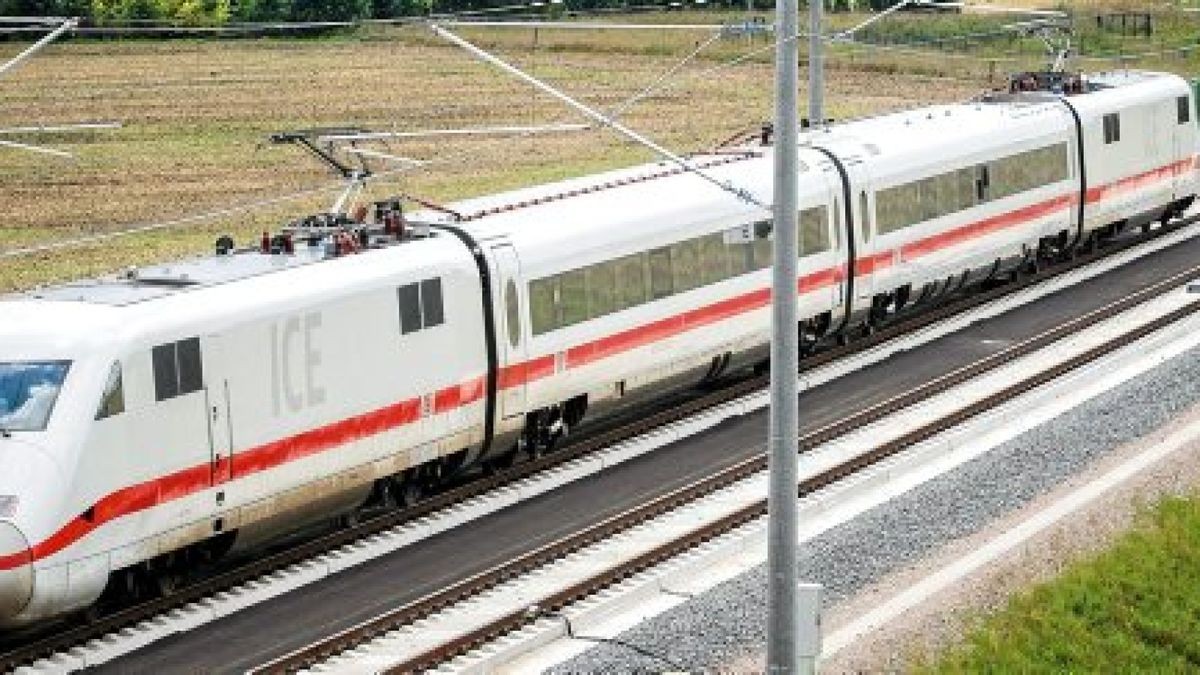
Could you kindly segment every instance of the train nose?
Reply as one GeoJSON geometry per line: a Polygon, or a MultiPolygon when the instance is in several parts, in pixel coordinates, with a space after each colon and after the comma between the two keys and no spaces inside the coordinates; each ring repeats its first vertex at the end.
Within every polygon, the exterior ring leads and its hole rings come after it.
{"type": "Polygon", "coordinates": [[[32,594],[33,584],[32,556],[26,538],[16,527],[9,523],[0,521],[0,626],[9,623],[27,606],[32,594]]]}

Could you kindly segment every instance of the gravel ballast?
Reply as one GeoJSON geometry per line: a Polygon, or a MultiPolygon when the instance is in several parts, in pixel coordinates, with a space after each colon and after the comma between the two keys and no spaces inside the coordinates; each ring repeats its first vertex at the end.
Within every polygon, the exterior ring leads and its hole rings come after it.
{"type": "MultiPolygon", "coordinates": [[[[947,543],[972,534],[1023,507],[1118,448],[1157,429],[1200,400],[1200,349],[1193,349],[996,448],[986,454],[804,544],[799,555],[800,578],[824,584],[826,608],[855,595],[883,577],[911,565],[947,543]]],[[[666,670],[712,671],[760,657],[765,648],[766,574],[761,565],[623,633],[616,643],[602,644],[550,670],[556,673],[603,672],[660,672],[666,670]]]]}

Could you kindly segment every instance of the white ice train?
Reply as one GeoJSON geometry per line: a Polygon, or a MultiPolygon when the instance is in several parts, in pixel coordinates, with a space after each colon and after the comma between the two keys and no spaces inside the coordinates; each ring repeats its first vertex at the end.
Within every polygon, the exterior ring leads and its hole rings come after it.
{"type": "MultiPolygon", "coordinates": [[[[238,546],[251,546],[305,522],[351,511],[370,498],[404,497],[453,470],[543,446],[587,415],[763,360],[768,337],[770,240],[767,214],[670,165],[656,163],[468,201],[400,220],[385,204],[356,240],[313,221],[255,250],[232,250],[222,241],[217,255],[29,292],[0,300],[0,626],[25,625],[90,607],[110,583],[133,587],[238,546]]],[[[1123,226],[1142,226],[1184,210],[1197,191],[1196,111],[1186,82],[1167,73],[1119,72],[1078,78],[1034,74],[1013,80],[1013,92],[844,123],[802,137],[802,242],[800,315],[808,338],[862,329],[881,314],[1029,262],[1041,252],[1067,250],[1123,226]]],[[[709,173],[771,201],[770,143],[753,143],[694,158],[709,173]]]]}

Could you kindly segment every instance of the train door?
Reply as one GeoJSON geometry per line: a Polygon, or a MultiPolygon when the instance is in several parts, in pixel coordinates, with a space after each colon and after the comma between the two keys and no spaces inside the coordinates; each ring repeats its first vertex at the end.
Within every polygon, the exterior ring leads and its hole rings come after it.
{"type": "MultiPolygon", "coordinates": [[[[1192,139],[1194,125],[1198,123],[1195,117],[1195,106],[1190,95],[1183,97],[1184,103],[1177,103],[1172,120],[1177,123],[1168,126],[1171,130],[1170,137],[1171,162],[1191,159],[1194,150],[1193,144],[1187,142],[1192,139]]],[[[1193,173],[1189,170],[1174,171],[1172,199],[1177,199],[1182,195],[1187,195],[1187,179],[1193,173]]]]}
{"type": "MultiPolygon", "coordinates": [[[[1179,124],[1166,126],[1170,130],[1169,137],[1170,161],[1175,162],[1187,155],[1181,154],[1182,143],[1181,142],[1183,133],[1179,124]]],[[[1173,171],[1171,181],[1172,191],[1171,198],[1176,199],[1180,193],[1181,187],[1182,179],[1186,172],[1182,171],[1173,171]]]]}
{"type": "Polygon", "coordinates": [[[873,191],[867,164],[859,157],[851,157],[846,160],[846,168],[850,178],[850,198],[852,203],[847,207],[852,211],[855,231],[856,265],[855,294],[857,298],[871,299],[875,291],[875,273],[883,266],[875,254],[873,191]]]}
{"type": "MultiPolygon", "coordinates": [[[[1139,121],[1142,131],[1141,138],[1145,140],[1139,144],[1145,154],[1139,158],[1140,164],[1147,171],[1152,170],[1160,166],[1163,155],[1164,145],[1159,137],[1162,129],[1158,119],[1161,109],[1165,106],[1155,105],[1148,105],[1133,109],[1134,114],[1130,115],[1135,123],[1139,121]]],[[[1137,128],[1136,126],[1129,126],[1130,131],[1137,128]]]]}
{"type": "Polygon", "coordinates": [[[521,318],[525,313],[525,300],[521,280],[519,259],[513,246],[506,242],[491,242],[490,255],[496,329],[497,355],[499,360],[498,403],[501,419],[525,414],[526,382],[518,366],[526,361],[527,346],[521,318]]]}
{"type": "Polygon", "coordinates": [[[842,261],[835,276],[838,281],[833,285],[831,307],[836,308],[842,307],[846,298],[846,273],[845,256],[848,249],[846,217],[842,181],[839,173],[831,163],[822,162],[821,169],[829,199],[830,209],[830,221],[833,225],[832,240],[833,250],[837,252],[837,259],[842,261]]]}
{"type": "Polygon", "coordinates": [[[204,378],[204,386],[208,423],[212,485],[223,484],[232,478],[232,433],[231,410],[227,372],[229,368],[222,345],[222,339],[217,335],[208,335],[201,340],[204,378]]]}

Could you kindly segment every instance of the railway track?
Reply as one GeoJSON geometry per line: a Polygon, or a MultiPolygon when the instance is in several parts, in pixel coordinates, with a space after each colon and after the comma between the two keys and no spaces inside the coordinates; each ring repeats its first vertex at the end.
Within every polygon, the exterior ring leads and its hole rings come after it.
{"type": "MultiPolygon", "coordinates": [[[[745,379],[721,390],[685,399],[668,408],[636,420],[620,420],[564,447],[557,452],[435,496],[411,509],[374,518],[357,526],[308,541],[287,550],[211,576],[166,597],[116,611],[92,623],[71,628],[0,652],[0,671],[11,670],[63,652],[245,584],[326,553],[385,532],[403,524],[419,520],[496,489],[513,484],[623,440],[761,390],[766,385],[766,377],[745,379]]],[[[1198,218],[1183,219],[1143,237],[1131,238],[1100,251],[1045,269],[1040,273],[986,292],[956,299],[918,315],[903,316],[875,334],[844,347],[833,348],[806,359],[804,369],[811,370],[887,342],[960,313],[1156,239],[1193,228],[1198,218]]]]}
{"type": "MultiPolygon", "coordinates": [[[[469,616],[474,609],[458,609],[486,595],[490,603],[504,602],[502,586],[535,572],[552,579],[556,576],[545,568],[583,555],[583,551],[648,525],[694,502],[738,486],[766,471],[766,456],[757,456],[733,465],[723,471],[573,533],[442,590],[263,665],[251,672],[260,673],[293,672],[312,668],[318,670],[331,659],[350,650],[362,655],[374,641],[395,640],[396,645],[381,650],[399,655],[385,666],[386,672],[403,673],[435,669],[457,657],[545,617],[558,616],[571,604],[596,594],[651,567],[766,516],[766,499],[757,499],[684,534],[648,548],[637,555],[536,597],[514,592],[520,602],[452,638],[425,638],[431,646],[421,647],[422,638],[404,629],[417,625],[433,635],[445,635],[435,618],[456,612],[469,616]]],[[[906,431],[822,469],[803,480],[798,487],[800,497],[813,495],[929,439],[1129,345],[1199,311],[1200,301],[1184,298],[1148,320],[1097,337],[1070,356],[997,389],[927,423],[906,427],[906,431]]],[[[1136,308],[1179,291],[1180,286],[1200,278],[1199,266],[973,363],[801,437],[802,451],[811,451],[855,430],[877,423],[898,412],[938,396],[1115,319],[1136,308]]],[[[334,669],[347,664],[336,662],[329,665],[334,669]]],[[[371,668],[379,668],[381,662],[371,661],[371,668]]]]}

